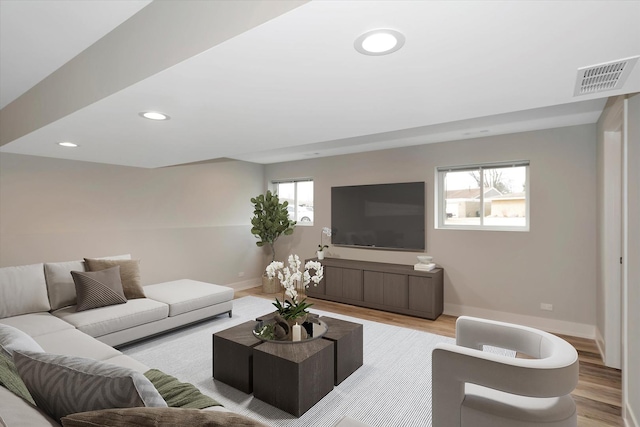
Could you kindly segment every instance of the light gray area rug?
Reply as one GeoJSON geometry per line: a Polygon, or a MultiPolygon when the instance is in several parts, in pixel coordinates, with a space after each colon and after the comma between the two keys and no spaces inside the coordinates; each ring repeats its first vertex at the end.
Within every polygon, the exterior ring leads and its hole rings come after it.
{"type": "Polygon", "coordinates": [[[204,393],[216,399],[231,411],[245,415],[272,426],[332,426],[346,415],[370,425],[383,427],[396,426],[431,426],[431,351],[438,342],[455,342],[451,338],[332,313],[311,309],[312,312],[362,324],[364,325],[364,365],[338,386],[301,417],[297,418],[212,378],[212,334],[273,311],[270,300],[248,296],[234,301],[233,318],[222,316],[207,322],[120,349],[126,354],[153,368],[159,369],[176,377],[182,381],[194,384],[204,393]]]}

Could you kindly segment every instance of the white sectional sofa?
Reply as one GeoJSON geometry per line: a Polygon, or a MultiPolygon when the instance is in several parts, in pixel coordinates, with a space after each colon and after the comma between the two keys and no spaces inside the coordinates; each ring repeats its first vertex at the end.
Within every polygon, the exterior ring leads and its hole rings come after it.
{"type": "MultiPolygon", "coordinates": [[[[129,368],[142,373],[150,368],[123,354],[114,347],[225,313],[231,316],[234,292],[232,288],[187,279],[144,286],[145,298],[130,299],[124,303],[75,312],[75,287],[70,271],[85,271],[84,261],[41,264],[0,268],[0,323],[12,326],[28,334],[48,353],[89,358],[129,368]]],[[[47,416],[40,410],[4,388],[0,386],[0,427],[3,422],[8,426],[60,426],[57,422],[47,416]]],[[[110,259],[130,259],[130,256],[118,256],[110,259]]]]}

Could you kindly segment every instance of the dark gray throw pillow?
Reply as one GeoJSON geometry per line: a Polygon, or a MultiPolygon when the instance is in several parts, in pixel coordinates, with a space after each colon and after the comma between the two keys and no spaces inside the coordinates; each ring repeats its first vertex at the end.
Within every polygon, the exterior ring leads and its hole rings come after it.
{"type": "Polygon", "coordinates": [[[85,358],[44,353],[22,352],[15,350],[14,355],[15,367],[38,407],[57,420],[70,414],[104,409],[148,406],[153,407],[167,407],[165,402],[152,384],[143,374],[131,369],[100,361],[85,358]]]}
{"type": "Polygon", "coordinates": [[[120,267],[117,266],[100,271],[90,272],[71,271],[76,290],[77,298],[77,302],[76,311],[80,311],[112,305],[126,303],[127,300],[124,294],[120,274],[120,267]]]}

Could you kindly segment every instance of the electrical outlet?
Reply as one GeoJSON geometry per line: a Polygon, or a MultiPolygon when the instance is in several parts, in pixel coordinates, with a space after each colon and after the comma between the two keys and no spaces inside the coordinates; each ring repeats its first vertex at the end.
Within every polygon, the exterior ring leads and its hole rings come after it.
{"type": "Polygon", "coordinates": [[[239,272],[238,275],[238,277],[244,277],[245,275],[245,273],[243,272],[239,272]]]}
{"type": "Polygon", "coordinates": [[[540,309],[544,311],[553,311],[553,305],[549,303],[541,303],[540,305],[540,309]]]}

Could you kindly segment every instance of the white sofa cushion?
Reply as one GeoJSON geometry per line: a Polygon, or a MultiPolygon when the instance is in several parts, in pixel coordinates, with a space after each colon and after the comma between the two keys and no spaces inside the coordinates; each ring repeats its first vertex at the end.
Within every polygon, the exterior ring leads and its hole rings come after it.
{"type": "Polygon", "coordinates": [[[74,282],[70,273],[72,271],[86,271],[86,269],[84,261],[69,261],[71,262],[48,263],[44,263],[44,269],[50,304],[52,310],[56,310],[68,306],[76,304],[76,292],[74,282]]]}
{"type": "Polygon", "coordinates": [[[47,334],[58,331],[70,329],[76,329],[72,325],[58,318],[47,312],[40,312],[0,319],[0,323],[15,327],[34,337],[47,334]]]}
{"type": "Polygon", "coordinates": [[[131,369],[144,374],[146,372],[151,368],[144,364],[129,356],[122,354],[103,360],[105,362],[124,367],[131,369]]]}
{"type": "Polygon", "coordinates": [[[168,316],[169,308],[166,304],[146,298],[128,300],[125,304],[113,305],[80,312],[75,312],[75,306],[67,307],[53,312],[54,315],[74,326],[81,331],[93,337],[98,337],[107,334],[163,319],[168,316]]]}
{"type": "Polygon", "coordinates": [[[64,355],[84,357],[103,361],[123,354],[114,348],[103,343],[76,329],[67,329],[69,330],[60,331],[49,334],[39,336],[34,338],[37,343],[43,348],[45,352],[64,355]]]}
{"type": "Polygon", "coordinates": [[[0,318],[4,318],[24,314],[51,310],[47,294],[43,263],[37,264],[0,268],[0,318]]]}
{"type": "Polygon", "coordinates": [[[232,300],[234,296],[234,292],[233,288],[187,279],[179,280],[144,286],[146,297],[169,305],[169,317],[177,316],[181,314],[232,300]]]}
{"type": "Polygon", "coordinates": [[[59,427],[61,426],[41,410],[0,385],[0,406],[2,409],[2,417],[5,422],[7,427],[12,426],[47,427],[59,427]]]}
{"type": "Polygon", "coordinates": [[[11,358],[15,350],[23,350],[37,352],[44,352],[40,345],[35,342],[33,338],[21,330],[5,324],[0,324],[0,352],[11,358]]]}
{"type": "Polygon", "coordinates": [[[99,340],[111,346],[118,346],[155,335],[193,323],[198,322],[225,313],[231,312],[233,308],[233,301],[226,302],[185,313],[179,316],[169,317],[163,319],[159,321],[148,323],[130,328],[120,331],[96,337],[99,340]]]}
{"type": "Polygon", "coordinates": [[[144,406],[153,407],[167,407],[166,403],[150,381],[142,374],[136,371],[107,363],[80,357],[65,356],[46,353],[23,352],[15,351],[14,358],[16,368],[38,406],[57,420],[69,414],[102,409],[144,406]]]}

